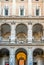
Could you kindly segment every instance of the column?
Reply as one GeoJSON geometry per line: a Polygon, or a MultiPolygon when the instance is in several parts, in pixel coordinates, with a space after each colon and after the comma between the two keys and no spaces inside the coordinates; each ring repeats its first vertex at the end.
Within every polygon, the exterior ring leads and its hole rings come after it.
{"type": "Polygon", "coordinates": [[[15,26],[16,26],[13,22],[11,25],[11,43],[15,43],[15,37],[16,39],[15,34],[16,36],[15,30],[15,26]]]}
{"type": "Polygon", "coordinates": [[[32,16],[32,0],[28,0],[28,10],[29,16],[32,16]]]}
{"type": "Polygon", "coordinates": [[[9,65],[15,65],[15,58],[14,49],[11,49],[10,52],[9,63],[9,65]]]}
{"type": "Polygon", "coordinates": [[[12,15],[15,15],[16,13],[16,0],[13,0],[12,7],[12,15]]]}
{"type": "Polygon", "coordinates": [[[44,15],[44,0],[43,1],[43,11],[42,9],[43,13],[43,17],[44,15]]]}
{"type": "Polygon", "coordinates": [[[33,56],[32,49],[29,49],[28,52],[28,65],[33,65],[33,56]]]}
{"type": "Polygon", "coordinates": [[[5,16],[5,9],[4,6],[2,10],[4,10],[2,12],[3,14],[1,15],[5,16]]]}
{"type": "Polygon", "coordinates": [[[28,43],[32,43],[32,23],[29,23],[28,26],[28,43]]]}
{"type": "MultiPolygon", "coordinates": [[[[0,28],[0,43],[2,40],[1,31],[1,27],[0,28]]],[[[0,25],[1,26],[1,24],[0,25]]]]}
{"type": "Polygon", "coordinates": [[[8,12],[9,17],[11,14],[10,15],[11,11],[10,13],[11,7],[9,5],[8,12]]]}

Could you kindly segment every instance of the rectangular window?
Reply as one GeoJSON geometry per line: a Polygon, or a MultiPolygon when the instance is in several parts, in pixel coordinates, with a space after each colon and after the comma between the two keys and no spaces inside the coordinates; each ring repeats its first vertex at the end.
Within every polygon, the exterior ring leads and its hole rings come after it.
{"type": "Polygon", "coordinates": [[[5,8],[5,15],[8,15],[8,8],[5,8]]]}
{"type": "Polygon", "coordinates": [[[23,1],[25,0],[20,0],[23,1]]]}
{"type": "Polygon", "coordinates": [[[20,15],[23,16],[24,16],[24,8],[20,8],[20,15]]]}
{"type": "Polygon", "coordinates": [[[36,9],[36,16],[39,16],[39,9],[36,9]]]}
{"type": "Polygon", "coordinates": [[[38,1],[40,0],[35,0],[38,1]]]}
{"type": "Polygon", "coordinates": [[[6,0],[4,1],[8,1],[10,0],[6,0]]]}

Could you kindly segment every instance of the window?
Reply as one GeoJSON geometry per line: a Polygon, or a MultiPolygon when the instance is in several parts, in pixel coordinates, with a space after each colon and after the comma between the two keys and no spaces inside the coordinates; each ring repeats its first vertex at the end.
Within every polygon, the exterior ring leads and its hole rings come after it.
{"type": "Polygon", "coordinates": [[[25,14],[24,13],[24,9],[21,9],[20,12],[21,15],[25,14]]]}
{"type": "Polygon", "coordinates": [[[36,16],[39,16],[39,9],[36,9],[36,16]]]}
{"type": "Polygon", "coordinates": [[[35,0],[38,1],[40,0],[35,0]]]}
{"type": "Polygon", "coordinates": [[[7,1],[9,0],[4,0],[7,1]]]}
{"type": "Polygon", "coordinates": [[[8,8],[5,8],[5,15],[8,15],[8,8]]]}
{"type": "Polygon", "coordinates": [[[25,0],[20,0],[23,1],[25,0]]]}
{"type": "Polygon", "coordinates": [[[23,16],[24,14],[24,8],[20,8],[20,15],[23,16]]]}

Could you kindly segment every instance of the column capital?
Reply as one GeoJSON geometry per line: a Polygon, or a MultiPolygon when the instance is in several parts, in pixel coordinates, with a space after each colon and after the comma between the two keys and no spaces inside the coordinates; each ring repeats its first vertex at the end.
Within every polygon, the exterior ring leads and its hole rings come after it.
{"type": "Polygon", "coordinates": [[[13,47],[10,51],[10,55],[15,55],[15,51],[13,47]]]}
{"type": "Polygon", "coordinates": [[[33,53],[33,52],[32,48],[28,48],[29,53],[28,51],[29,55],[31,53],[33,53]]]}
{"type": "Polygon", "coordinates": [[[10,23],[14,25],[16,23],[14,21],[10,23]]]}
{"type": "Polygon", "coordinates": [[[32,25],[32,22],[28,22],[28,25],[32,25]]]}

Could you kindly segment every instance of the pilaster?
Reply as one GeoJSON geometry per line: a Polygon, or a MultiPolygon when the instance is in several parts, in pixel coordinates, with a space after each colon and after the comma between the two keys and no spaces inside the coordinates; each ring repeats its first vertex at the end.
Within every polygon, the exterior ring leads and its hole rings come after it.
{"type": "Polygon", "coordinates": [[[32,0],[28,0],[28,10],[29,16],[32,16],[32,0]]]}
{"type": "Polygon", "coordinates": [[[13,48],[10,50],[10,56],[9,61],[9,65],[15,65],[15,53],[13,52],[15,52],[13,48]]]}
{"type": "Polygon", "coordinates": [[[15,15],[16,13],[16,0],[13,0],[12,5],[12,15],[15,15]]]}
{"type": "Polygon", "coordinates": [[[15,43],[16,34],[15,29],[15,25],[16,27],[15,23],[11,23],[11,43],[15,43]]]}
{"type": "Polygon", "coordinates": [[[32,23],[28,23],[28,43],[32,43],[32,23]]]}
{"type": "Polygon", "coordinates": [[[28,65],[33,65],[33,56],[32,49],[28,49],[28,65]]]}

